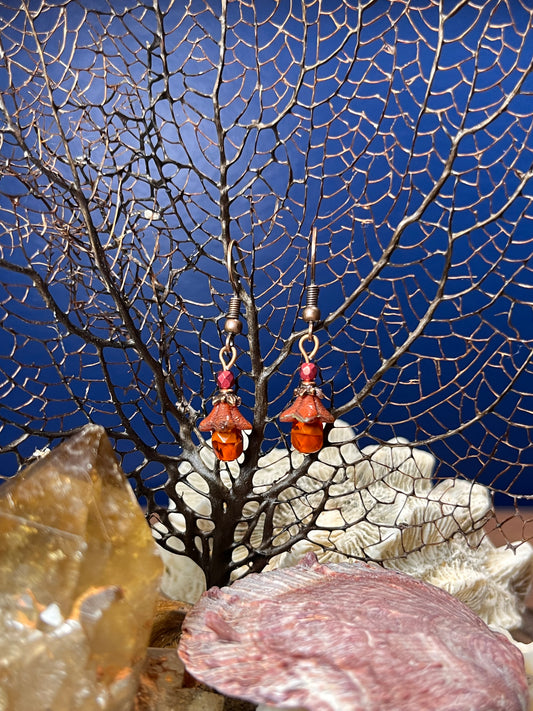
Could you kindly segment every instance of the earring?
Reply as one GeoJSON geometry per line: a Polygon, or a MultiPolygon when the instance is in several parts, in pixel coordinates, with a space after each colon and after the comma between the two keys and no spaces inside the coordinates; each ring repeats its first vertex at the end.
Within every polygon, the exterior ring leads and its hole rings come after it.
{"type": "MultiPolygon", "coordinates": [[[[212,431],[212,444],[215,455],[220,461],[233,461],[241,455],[243,450],[243,443],[242,430],[251,430],[252,426],[240,412],[238,408],[241,403],[241,398],[236,395],[233,390],[235,379],[231,369],[237,359],[237,351],[233,344],[234,336],[242,332],[242,323],[240,319],[240,299],[236,296],[232,296],[230,303],[224,328],[227,335],[225,345],[221,348],[219,356],[222,367],[222,371],[217,374],[216,379],[220,391],[212,398],[213,410],[199,424],[199,431],[212,431]],[[224,360],[227,354],[228,360],[224,360]]],[[[227,263],[230,282],[236,292],[237,285],[233,269],[232,258],[232,250],[235,242],[233,239],[229,244],[227,263]]]]}
{"type": "Polygon", "coordinates": [[[318,337],[313,333],[314,324],[320,320],[321,316],[317,303],[319,289],[315,282],[316,228],[313,228],[311,242],[311,277],[307,292],[306,305],[302,313],[303,320],[308,323],[308,333],[299,340],[299,348],[305,361],[300,367],[301,383],[294,392],[295,400],[278,418],[283,422],[292,422],[291,435],[291,442],[294,448],[305,454],[312,453],[319,451],[323,444],[323,423],[333,423],[335,419],[322,403],[323,392],[314,383],[319,370],[312,360],[318,351],[319,343],[318,337]],[[307,353],[304,345],[306,341],[313,343],[311,350],[307,353]]]}

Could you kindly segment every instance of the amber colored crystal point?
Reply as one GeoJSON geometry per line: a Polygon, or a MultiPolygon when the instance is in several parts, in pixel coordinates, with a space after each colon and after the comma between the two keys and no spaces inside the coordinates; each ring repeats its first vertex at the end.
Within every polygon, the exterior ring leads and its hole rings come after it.
{"type": "Polygon", "coordinates": [[[132,708],[138,684],[140,668],[145,653],[163,565],[144,515],[118,462],[103,427],[88,425],[77,434],[68,439],[0,487],[0,648],[7,663],[0,671],[0,708],[5,698],[10,711],[47,708],[56,711],[119,711],[132,708]]]}

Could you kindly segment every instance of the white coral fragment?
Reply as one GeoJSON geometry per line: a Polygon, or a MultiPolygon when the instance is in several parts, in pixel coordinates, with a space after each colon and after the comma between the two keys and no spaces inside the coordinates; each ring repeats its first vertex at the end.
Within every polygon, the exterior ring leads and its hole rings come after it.
{"type": "MultiPolygon", "coordinates": [[[[314,552],[321,563],[334,563],[360,559],[376,561],[442,588],[459,598],[491,625],[509,630],[520,626],[524,602],[533,578],[533,547],[526,542],[496,549],[483,529],[493,512],[490,491],[480,484],[455,478],[432,482],[436,459],[431,454],[413,446],[403,439],[395,439],[381,446],[369,446],[359,450],[354,443],[355,434],[347,424],[338,419],[329,435],[329,441],[306,473],[294,481],[293,472],[302,464],[304,457],[298,452],[276,449],[263,456],[253,479],[254,492],[259,498],[287,478],[287,486],[281,490],[274,515],[273,545],[289,545],[292,538],[301,536],[302,527],[311,526],[306,536],[270,559],[267,569],[296,565],[307,552],[314,552]]],[[[166,582],[174,597],[181,590],[182,598],[194,603],[205,587],[204,575],[184,556],[165,556],[166,582]],[[190,581],[179,583],[180,576],[190,581]]],[[[211,509],[207,483],[187,465],[183,465],[183,478],[175,490],[198,516],[197,524],[200,529],[209,530],[211,509]]],[[[257,502],[250,502],[236,531],[233,558],[235,562],[243,561],[249,549],[262,546],[263,518],[256,520],[257,502]],[[239,545],[250,532],[248,544],[239,545]]],[[[232,462],[224,475],[226,487],[231,488],[231,478],[238,475],[238,463],[232,462]]],[[[178,531],[184,531],[185,519],[181,514],[170,512],[169,519],[178,531]]],[[[233,580],[246,574],[249,569],[243,564],[232,576],[233,580]]],[[[200,453],[208,465],[212,453],[206,446],[200,453]]]]}
{"type": "Polygon", "coordinates": [[[172,599],[192,603],[197,602],[206,588],[205,575],[199,566],[190,558],[186,556],[173,553],[161,548],[159,552],[164,564],[164,571],[161,583],[161,592],[168,597],[172,599]]]}
{"type": "MultiPolygon", "coordinates": [[[[342,497],[330,499],[331,509],[317,518],[317,528],[283,554],[272,560],[269,567],[284,567],[296,564],[306,552],[314,551],[321,563],[340,562],[356,558],[373,560],[445,589],[465,603],[490,625],[506,629],[514,629],[520,626],[525,597],[531,585],[533,574],[533,547],[525,542],[509,547],[496,548],[484,533],[484,525],[493,513],[490,491],[482,485],[458,479],[446,479],[434,485],[431,480],[435,463],[433,455],[410,446],[406,440],[394,439],[385,445],[366,447],[360,452],[352,449],[350,458],[351,488],[345,484],[342,497]]],[[[276,521],[280,529],[289,527],[288,510],[279,507],[285,519],[276,521]]],[[[292,509],[297,512],[298,506],[293,501],[292,509]]]]}

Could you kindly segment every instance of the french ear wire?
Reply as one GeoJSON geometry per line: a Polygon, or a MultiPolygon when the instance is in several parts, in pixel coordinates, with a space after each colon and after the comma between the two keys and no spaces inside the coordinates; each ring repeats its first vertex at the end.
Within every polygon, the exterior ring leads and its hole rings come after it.
{"type": "Polygon", "coordinates": [[[303,453],[311,453],[319,451],[323,445],[323,431],[324,423],[332,423],[335,419],[329,410],[322,403],[323,394],[321,390],[316,384],[318,369],[313,360],[319,348],[319,340],[314,331],[315,324],[320,320],[321,316],[318,301],[319,288],[315,281],[317,229],[313,228],[311,235],[309,255],[309,264],[310,282],[307,287],[306,298],[306,304],[302,312],[302,318],[308,325],[308,332],[299,339],[298,345],[304,361],[300,367],[300,374],[301,382],[294,392],[295,399],[289,407],[283,411],[279,417],[281,422],[292,422],[291,441],[294,448],[303,453]]]}
{"type": "Polygon", "coordinates": [[[233,250],[236,240],[232,240],[228,246],[227,261],[228,277],[235,294],[231,297],[224,326],[226,340],[219,353],[222,370],[217,374],[216,379],[219,391],[212,399],[213,410],[199,423],[200,431],[212,431],[212,446],[216,457],[222,461],[232,461],[238,458],[243,452],[243,430],[251,430],[252,426],[239,410],[241,400],[234,391],[235,378],[231,369],[237,360],[237,351],[234,344],[234,337],[242,332],[242,323],[240,319],[240,298],[236,295],[237,287],[233,258],[233,250]]]}

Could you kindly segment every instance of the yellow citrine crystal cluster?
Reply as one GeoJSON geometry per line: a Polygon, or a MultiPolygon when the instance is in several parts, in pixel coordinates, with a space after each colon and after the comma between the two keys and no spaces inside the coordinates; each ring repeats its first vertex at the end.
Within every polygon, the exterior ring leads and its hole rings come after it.
{"type": "Polygon", "coordinates": [[[162,569],[148,525],[114,454],[104,429],[95,425],[89,425],[0,487],[0,706],[15,711],[37,708],[59,711],[120,711],[131,706],[137,689],[139,671],[145,655],[162,569]]]}

